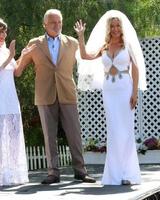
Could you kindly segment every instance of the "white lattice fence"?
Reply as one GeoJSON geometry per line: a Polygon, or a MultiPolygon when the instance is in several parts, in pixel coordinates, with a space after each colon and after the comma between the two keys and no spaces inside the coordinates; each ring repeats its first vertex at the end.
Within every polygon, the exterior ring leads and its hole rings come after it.
{"type": "MultiPolygon", "coordinates": [[[[136,138],[141,138],[143,142],[143,140],[151,136],[160,137],[160,38],[155,39],[147,39],[141,40],[141,44],[143,51],[146,65],[147,85],[148,90],[143,93],[140,91],[139,93],[138,104],[136,108],[135,117],[135,132],[136,138]]],[[[89,138],[93,138],[99,140],[99,146],[103,145],[106,141],[107,136],[106,129],[106,124],[104,111],[103,106],[102,96],[100,91],[90,92],[91,91],[83,92],[78,91],[79,107],[79,111],[82,135],[84,147],[89,138]]]]}
{"type": "Polygon", "coordinates": [[[148,85],[147,88],[149,89],[142,94],[141,95],[141,136],[143,139],[151,136],[160,137],[160,38],[156,38],[154,39],[150,39],[142,40],[142,42],[141,42],[145,58],[145,60],[147,71],[147,81],[148,85]]]}
{"type": "Polygon", "coordinates": [[[98,140],[100,146],[106,143],[106,122],[104,110],[103,105],[102,95],[100,91],[96,91],[92,92],[89,91],[85,92],[79,92],[79,112],[81,127],[83,144],[85,147],[86,141],[87,143],[88,138],[93,138],[98,140]]]}
{"type": "MultiPolygon", "coordinates": [[[[27,157],[28,169],[31,170],[42,169],[47,168],[47,162],[45,152],[44,146],[29,146],[31,147],[26,147],[26,153],[27,157]]],[[[59,155],[59,166],[67,166],[71,164],[71,157],[70,153],[69,148],[68,146],[58,146],[59,155]]]]}

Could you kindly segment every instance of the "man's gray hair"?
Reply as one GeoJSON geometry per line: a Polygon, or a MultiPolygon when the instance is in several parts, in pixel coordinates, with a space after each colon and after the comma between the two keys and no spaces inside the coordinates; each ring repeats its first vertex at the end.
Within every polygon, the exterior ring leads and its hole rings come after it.
{"type": "Polygon", "coordinates": [[[63,19],[61,11],[57,9],[49,9],[49,11],[48,9],[44,15],[43,22],[47,22],[46,21],[49,15],[54,14],[60,16],[61,20],[63,19]]]}

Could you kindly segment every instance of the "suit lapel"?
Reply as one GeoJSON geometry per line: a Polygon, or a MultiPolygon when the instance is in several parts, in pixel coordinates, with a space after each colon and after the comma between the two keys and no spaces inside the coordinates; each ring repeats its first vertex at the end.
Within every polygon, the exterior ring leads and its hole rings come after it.
{"type": "MultiPolygon", "coordinates": [[[[56,67],[56,65],[53,64],[51,56],[49,50],[47,40],[45,36],[46,35],[42,36],[41,41],[38,45],[39,47],[47,57],[48,59],[52,64],[52,65],[56,67]]],[[[60,46],[59,53],[57,61],[57,65],[58,65],[61,60],[62,59],[67,47],[66,46],[67,41],[66,37],[62,34],[61,33],[60,46]]]]}
{"type": "Polygon", "coordinates": [[[52,65],[56,67],[52,61],[52,60],[49,50],[47,40],[45,36],[46,35],[42,36],[41,41],[38,45],[41,50],[43,51],[44,55],[46,55],[46,56],[51,63],[52,65]]]}
{"type": "Polygon", "coordinates": [[[67,41],[66,37],[62,34],[61,33],[60,47],[58,58],[57,63],[58,64],[61,60],[66,50],[66,45],[67,41]]]}

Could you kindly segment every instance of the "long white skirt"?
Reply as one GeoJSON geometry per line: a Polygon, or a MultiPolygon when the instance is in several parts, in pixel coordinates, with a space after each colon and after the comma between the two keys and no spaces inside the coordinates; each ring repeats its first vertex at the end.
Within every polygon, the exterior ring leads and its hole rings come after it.
{"type": "Polygon", "coordinates": [[[0,186],[5,186],[21,184],[28,182],[28,174],[26,157],[24,139],[22,123],[20,112],[16,114],[10,114],[0,115],[0,186]]]}
{"type": "Polygon", "coordinates": [[[127,74],[123,74],[122,80],[116,76],[115,82],[111,82],[111,77],[109,77],[109,80],[104,80],[103,95],[104,106],[106,114],[107,132],[107,153],[103,175],[102,180],[102,185],[120,185],[122,180],[129,180],[133,184],[140,184],[141,180],[137,153],[134,132],[134,110],[131,110],[130,105],[130,99],[132,92],[132,82],[131,77],[127,74]]]}

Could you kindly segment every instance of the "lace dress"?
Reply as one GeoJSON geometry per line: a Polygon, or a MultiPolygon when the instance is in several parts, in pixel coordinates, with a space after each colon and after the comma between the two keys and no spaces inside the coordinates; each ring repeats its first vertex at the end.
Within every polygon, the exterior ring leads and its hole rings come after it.
{"type": "MultiPolygon", "coordinates": [[[[20,108],[14,81],[14,77],[13,73],[14,69],[16,63],[13,58],[12,61],[7,65],[5,69],[0,69],[0,186],[11,185],[22,184],[29,181],[28,180],[27,164],[26,157],[24,139],[22,122],[20,108]]],[[[5,47],[0,47],[0,67],[9,52],[5,47]]]]}
{"type": "Polygon", "coordinates": [[[140,171],[137,154],[136,147],[134,132],[134,110],[131,110],[130,105],[130,99],[132,94],[132,90],[133,84],[128,69],[130,65],[130,57],[127,49],[125,48],[120,51],[114,59],[110,58],[106,51],[103,53],[102,58],[105,67],[105,72],[106,76],[103,85],[103,101],[106,115],[107,131],[107,153],[102,182],[103,185],[120,185],[123,180],[129,180],[133,184],[140,184],[141,180],[140,171]],[[118,73],[114,76],[110,75],[109,71],[112,66],[117,67],[118,73]]]}

